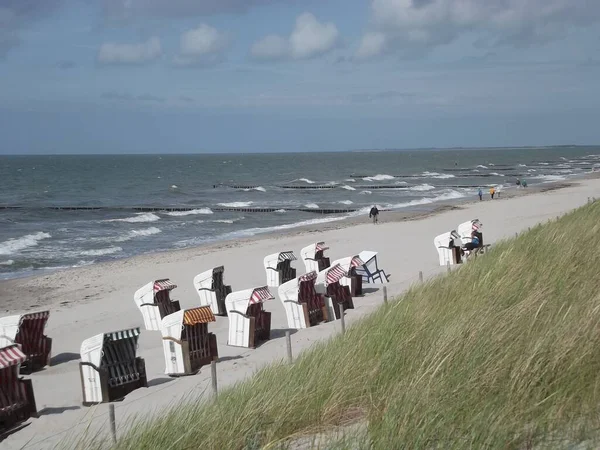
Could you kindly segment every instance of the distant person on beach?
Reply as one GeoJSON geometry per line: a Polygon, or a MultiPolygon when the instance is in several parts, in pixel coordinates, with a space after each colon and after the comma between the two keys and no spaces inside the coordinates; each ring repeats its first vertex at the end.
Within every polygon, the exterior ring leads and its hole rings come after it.
{"type": "Polygon", "coordinates": [[[369,214],[369,218],[372,218],[374,224],[376,224],[378,221],[378,216],[379,212],[378,208],[374,205],[371,209],[369,214]]]}
{"type": "Polygon", "coordinates": [[[482,189],[480,188],[479,187],[478,194],[480,201],[482,201],[483,193],[482,189]]]}
{"type": "Polygon", "coordinates": [[[517,188],[519,188],[521,185],[521,181],[522,180],[518,179],[517,178],[516,183],[517,188]]]}
{"type": "Polygon", "coordinates": [[[527,182],[524,180],[522,180],[522,183],[521,183],[524,189],[525,188],[527,187],[527,182]]]}
{"type": "Polygon", "coordinates": [[[491,187],[489,192],[490,192],[491,199],[492,199],[493,201],[494,197],[496,191],[494,187],[491,187]]]}

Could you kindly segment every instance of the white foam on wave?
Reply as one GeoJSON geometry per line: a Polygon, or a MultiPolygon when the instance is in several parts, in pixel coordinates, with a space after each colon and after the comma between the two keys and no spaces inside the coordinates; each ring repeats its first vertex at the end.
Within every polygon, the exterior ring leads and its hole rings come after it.
{"type": "Polygon", "coordinates": [[[443,174],[436,172],[432,172],[426,171],[421,174],[422,177],[440,179],[444,179],[455,178],[455,176],[451,174],[443,174]]]}
{"type": "Polygon", "coordinates": [[[156,227],[149,227],[149,228],[138,230],[132,230],[114,239],[114,242],[123,242],[131,240],[137,238],[141,237],[145,237],[160,233],[163,231],[156,227]]]}
{"type": "Polygon", "coordinates": [[[356,189],[354,187],[347,185],[342,185],[341,188],[346,190],[355,191],[356,189]]]}
{"type": "Polygon", "coordinates": [[[367,177],[361,178],[365,181],[381,181],[394,179],[394,177],[390,175],[384,174],[378,174],[374,176],[367,177]]]}
{"type": "Polygon", "coordinates": [[[506,175],[495,172],[491,172],[490,175],[499,176],[499,177],[503,177],[506,175]]]}
{"type": "Polygon", "coordinates": [[[354,203],[350,200],[340,200],[342,201],[338,201],[338,203],[346,205],[350,205],[354,203]]]}
{"type": "Polygon", "coordinates": [[[478,165],[475,167],[483,169],[488,169],[488,167],[484,165],[478,165]]]}
{"type": "Polygon", "coordinates": [[[541,165],[547,166],[550,164],[548,163],[542,162],[538,163],[541,165]]]}
{"type": "Polygon", "coordinates": [[[431,185],[427,184],[423,184],[421,185],[415,186],[408,188],[408,190],[413,191],[427,191],[435,189],[435,187],[431,185]]]}
{"type": "Polygon", "coordinates": [[[313,219],[294,223],[262,228],[253,228],[227,233],[218,237],[218,239],[233,239],[243,237],[253,236],[259,234],[279,231],[291,229],[304,226],[308,226],[343,220],[351,216],[349,215],[344,215],[342,216],[330,217],[317,219],[313,219]]]}
{"type": "Polygon", "coordinates": [[[166,215],[178,217],[176,216],[186,216],[190,215],[207,214],[213,214],[212,210],[208,208],[201,208],[199,209],[195,209],[187,211],[174,211],[165,213],[166,215]]]}
{"type": "Polygon", "coordinates": [[[310,184],[315,184],[315,182],[309,179],[305,178],[302,178],[298,179],[298,181],[302,181],[307,183],[310,184]]]}
{"type": "Polygon", "coordinates": [[[532,178],[537,179],[545,180],[543,182],[545,183],[557,181],[561,181],[566,179],[566,177],[558,175],[539,175],[532,178]]]}
{"type": "Polygon", "coordinates": [[[307,208],[312,209],[318,209],[319,207],[320,206],[314,203],[310,203],[305,205],[303,205],[307,208]]]}
{"type": "Polygon", "coordinates": [[[214,220],[211,222],[216,223],[233,224],[234,222],[233,220],[227,219],[216,219],[218,220],[214,220]]]}
{"type": "Polygon", "coordinates": [[[123,250],[121,247],[115,246],[111,247],[102,249],[89,250],[80,252],[81,255],[86,256],[100,256],[112,254],[120,252],[123,250]]]}
{"type": "Polygon", "coordinates": [[[0,261],[0,266],[9,266],[14,264],[14,260],[9,260],[5,261],[0,261]]]}
{"type": "Polygon", "coordinates": [[[527,167],[527,165],[525,164],[518,164],[519,167],[527,167]]]}
{"type": "Polygon", "coordinates": [[[38,232],[38,233],[26,235],[19,238],[10,239],[4,242],[0,243],[0,255],[8,255],[16,253],[24,249],[31,247],[37,246],[39,241],[52,237],[49,233],[43,232],[38,232]]]}
{"type": "Polygon", "coordinates": [[[116,219],[110,219],[105,222],[118,222],[137,223],[141,223],[154,222],[160,220],[160,217],[152,213],[140,213],[136,215],[131,217],[116,219]]]}
{"type": "Polygon", "coordinates": [[[220,203],[219,206],[234,208],[242,208],[251,206],[254,203],[251,201],[247,202],[234,202],[224,203],[220,203]]]}
{"type": "Polygon", "coordinates": [[[279,209],[274,212],[276,213],[286,213],[286,210],[284,209],[279,209]]]}
{"type": "Polygon", "coordinates": [[[353,178],[349,178],[344,180],[347,182],[355,182],[357,181],[353,178]]]}
{"type": "Polygon", "coordinates": [[[364,190],[360,192],[360,194],[367,195],[373,194],[371,193],[373,192],[368,190],[364,190]]]}

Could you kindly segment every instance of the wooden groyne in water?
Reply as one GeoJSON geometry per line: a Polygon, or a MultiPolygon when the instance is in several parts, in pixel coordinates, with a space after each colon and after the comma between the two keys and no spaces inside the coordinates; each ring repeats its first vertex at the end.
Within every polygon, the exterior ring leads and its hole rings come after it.
{"type": "MultiPolygon", "coordinates": [[[[185,207],[155,207],[151,206],[131,207],[108,207],[86,206],[51,206],[33,207],[6,205],[0,205],[0,210],[15,210],[19,209],[28,210],[42,209],[49,210],[80,211],[120,211],[143,212],[180,212],[197,210],[202,209],[209,209],[205,206],[185,207]]],[[[256,213],[272,213],[284,210],[288,211],[307,212],[317,214],[341,214],[354,212],[358,209],[316,208],[280,208],[271,207],[259,208],[237,207],[209,207],[212,212],[233,212],[256,213]]]]}

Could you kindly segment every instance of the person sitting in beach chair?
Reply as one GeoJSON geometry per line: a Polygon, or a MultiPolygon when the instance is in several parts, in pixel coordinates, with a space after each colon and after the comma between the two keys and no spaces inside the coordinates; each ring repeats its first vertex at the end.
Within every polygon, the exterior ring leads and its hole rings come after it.
{"type": "Polygon", "coordinates": [[[481,233],[475,230],[471,233],[471,242],[465,243],[463,247],[462,246],[463,253],[464,255],[464,251],[471,251],[482,246],[482,236],[480,240],[481,233]]]}

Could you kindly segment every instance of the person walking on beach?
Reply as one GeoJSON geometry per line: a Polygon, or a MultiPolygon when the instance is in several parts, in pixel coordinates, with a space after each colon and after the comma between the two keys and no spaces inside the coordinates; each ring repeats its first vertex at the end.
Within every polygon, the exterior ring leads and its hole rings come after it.
{"type": "Polygon", "coordinates": [[[479,187],[478,194],[480,201],[482,201],[483,193],[482,189],[480,188],[479,187]]]}
{"type": "Polygon", "coordinates": [[[490,192],[491,199],[492,199],[493,201],[494,197],[496,191],[494,187],[491,187],[489,192],[490,192]]]}
{"type": "Polygon", "coordinates": [[[524,180],[522,180],[522,184],[523,188],[526,188],[527,186],[527,182],[524,180]]]}
{"type": "Polygon", "coordinates": [[[520,188],[521,184],[521,180],[519,178],[518,180],[517,178],[516,183],[517,188],[520,188]]]}
{"type": "Polygon", "coordinates": [[[379,212],[378,208],[374,205],[371,209],[369,214],[369,218],[372,218],[374,224],[378,223],[378,216],[379,212]]]}

